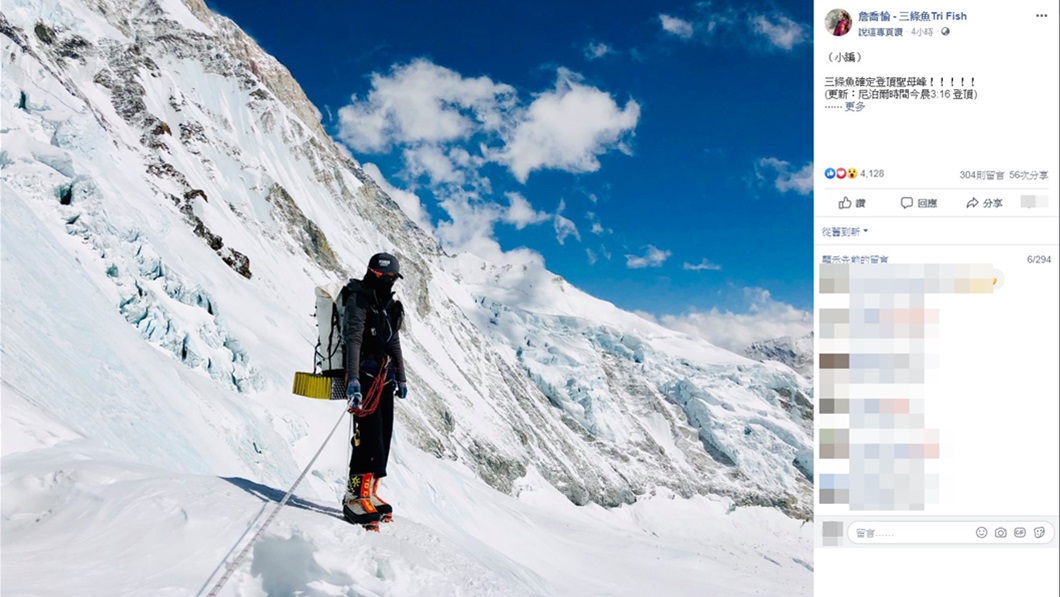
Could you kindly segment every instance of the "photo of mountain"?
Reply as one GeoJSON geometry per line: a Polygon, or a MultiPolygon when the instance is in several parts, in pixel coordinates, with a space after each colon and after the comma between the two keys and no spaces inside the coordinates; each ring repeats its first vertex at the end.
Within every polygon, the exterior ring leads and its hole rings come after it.
{"type": "MultiPolygon", "coordinates": [[[[735,266],[694,254],[636,238],[636,214],[605,245],[607,208],[574,201],[572,187],[607,184],[618,159],[651,153],[634,145],[633,130],[650,121],[654,104],[603,92],[589,78],[561,68],[549,72],[546,91],[457,74],[429,61],[405,61],[336,113],[310,98],[289,69],[232,20],[198,0],[11,0],[0,11],[2,54],[0,176],[2,203],[2,593],[18,595],[811,595],[813,583],[813,366],[810,305],[762,285],[787,273],[758,272],[760,257],[749,258],[740,283],[702,280],[735,266]],[[389,470],[378,491],[393,507],[393,520],[372,534],[342,519],[354,423],[343,401],[315,400],[291,393],[293,375],[313,370],[318,336],[314,289],[361,277],[380,251],[395,256],[402,272],[393,289],[404,306],[401,340],[408,397],[395,399],[389,470]],[[437,103],[419,104],[401,84],[428,80],[437,103]],[[715,308],[713,284],[752,306],[715,308]],[[596,118],[601,123],[572,136],[561,134],[596,118]],[[569,187],[550,196],[549,178],[569,187]],[[414,133],[410,117],[430,116],[414,133]]],[[[747,193],[797,194],[809,219],[798,164],[764,157],[748,166],[747,193]]],[[[689,52],[702,29],[695,17],[651,14],[642,21],[651,38],[689,52]]],[[[802,47],[794,19],[767,16],[736,26],[784,51],[802,47]]],[[[622,50],[598,41],[576,49],[587,64],[622,50]]],[[[784,239],[748,239],[763,254],[787,252],[784,239]]]]}

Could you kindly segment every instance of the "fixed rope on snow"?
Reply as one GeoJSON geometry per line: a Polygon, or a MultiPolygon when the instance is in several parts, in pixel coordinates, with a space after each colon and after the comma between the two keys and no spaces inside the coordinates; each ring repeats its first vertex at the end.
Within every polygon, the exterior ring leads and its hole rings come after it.
{"type": "Polygon", "coordinates": [[[343,412],[341,416],[332,429],[316,453],[296,480],[262,525],[231,563],[225,567],[225,571],[219,580],[207,594],[207,597],[216,597],[232,575],[240,566],[252,547],[261,537],[265,531],[288,501],[297,487],[305,477],[342,422],[347,413],[343,412]]]}
{"type": "MultiPolygon", "coordinates": [[[[297,487],[305,477],[341,423],[346,413],[342,414],[316,453],[284,496],[261,526],[232,562],[225,567],[225,571],[206,597],[216,597],[235,571],[239,568],[252,547],[263,535],[265,531],[288,501],[297,487]]],[[[363,417],[373,413],[377,410],[384,388],[387,383],[386,379],[390,363],[389,357],[384,356],[378,373],[374,379],[361,405],[349,411],[351,418],[352,434],[354,441],[358,441],[358,432],[356,422],[356,417],[363,417]]],[[[349,444],[347,444],[347,460],[349,460],[349,444]]]]}

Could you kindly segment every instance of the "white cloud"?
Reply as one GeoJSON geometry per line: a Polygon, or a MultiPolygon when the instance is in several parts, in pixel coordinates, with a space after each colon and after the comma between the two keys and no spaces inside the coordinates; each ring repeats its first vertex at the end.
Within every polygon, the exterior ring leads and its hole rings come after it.
{"type": "Polygon", "coordinates": [[[430,217],[417,195],[411,192],[394,187],[386,180],[377,166],[372,163],[367,163],[362,166],[363,171],[389,196],[394,200],[408,217],[426,231],[432,230],[430,217]]]}
{"type": "Polygon", "coordinates": [[[503,206],[479,198],[476,193],[457,190],[451,193],[439,202],[439,206],[444,209],[449,219],[439,222],[435,229],[435,235],[446,249],[457,252],[467,251],[494,263],[508,263],[521,262],[531,257],[543,263],[543,258],[535,251],[528,249],[517,249],[515,253],[502,250],[495,237],[494,230],[498,222],[509,224],[520,230],[532,225],[552,220],[558,243],[563,244],[570,235],[581,241],[575,224],[560,214],[565,207],[562,201],[556,214],[536,210],[524,196],[515,192],[504,193],[508,200],[508,206],[503,206]]]}
{"type": "Polygon", "coordinates": [[[608,44],[601,42],[594,41],[587,44],[584,50],[584,54],[588,60],[596,60],[614,52],[614,51],[608,44]]]}
{"type": "Polygon", "coordinates": [[[712,11],[707,19],[701,23],[700,28],[704,31],[706,35],[700,37],[706,41],[712,40],[717,36],[729,35],[738,30],[740,20],[737,12],[734,8],[730,8],[712,11]]]}
{"type": "Polygon", "coordinates": [[[586,248],[586,252],[589,265],[593,265],[599,260],[595,252],[588,248],[586,248]]]}
{"type": "Polygon", "coordinates": [[[357,95],[350,99],[353,103],[339,109],[339,124],[338,137],[346,144],[360,151],[367,152],[382,152],[390,146],[388,119],[386,113],[358,103],[357,95]]]}
{"type": "Polygon", "coordinates": [[[568,236],[574,236],[579,242],[581,239],[580,235],[574,223],[569,219],[563,216],[557,214],[554,218],[554,229],[556,233],[557,242],[562,246],[568,236]]]}
{"type": "Polygon", "coordinates": [[[667,32],[683,39],[690,39],[694,32],[693,25],[691,22],[665,14],[658,14],[662,28],[667,32]]]}
{"type": "Polygon", "coordinates": [[[576,226],[571,220],[561,215],[565,209],[565,201],[561,199],[555,215],[553,217],[557,242],[562,246],[568,236],[574,236],[580,243],[581,237],[576,226]]]}
{"type": "Polygon", "coordinates": [[[683,269],[693,271],[717,271],[721,270],[721,266],[711,262],[704,257],[699,264],[693,264],[686,262],[683,265],[683,269]]]}
{"type": "Polygon", "coordinates": [[[632,99],[621,108],[609,93],[582,83],[579,76],[564,68],[558,69],[555,89],[539,94],[527,107],[519,104],[514,87],[494,82],[487,77],[469,78],[420,58],[406,65],[396,65],[388,75],[372,74],[372,87],[365,98],[352,97],[352,103],[339,109],[339,139],[359,152],[389,152],[395,145],[403,148],[407,171],[414,177],[426,174],[434,182],[460,183],[454,168],[459,165],[444,148],[457,144],[476,143],[481,153],[475,166],[491,160],[507,165],[518,180],[524,183],[532,170],[553,168],[574,172],[589,172],[599,169],[598,156],[612,150],[631,152],[624,141],[638,123],[640,106],[632,99]]]}
{"type": "Polygon", "coordinates": [[[809,40],[806,27],[781,11],[750,11],[747,6],[728,0],[704,0],[695,4],[697,16],[690,21],[663,14],[658,15],[663,29],[672,34],[686,40],[694,38],[706,44],[739,44],[762,47],[769,50],[778,49],[789,51],[809,40]]]}
{"type": "Polygon", "coordinates": [[[794,169],[790,162],[771,157],[759,159],[755,166],[755,176],[758,181],[764,182],[771,178],[773,186],[780,192],[792,191],[801,195],[809,195],[813,189],[813,165],[811,161],[798,169],[794,169]]]}
{"type": "Polygon", "coordinates": [[[543,222],[551,217],[548,213],[534,210],[531,204],[521,194],[514,192],[510,192],[505,194],[509,200],[509,206],[503,217],[504,221],[513,225],[520,230],[527,226],[543,222]]]}
{"type": "Polygon", "coordinates": [[[425,174],[432,184],[446,183],[451,184],[463,184],[466,179],[466,175],[440,147],[433,145],[419,145],[403,150],[402,155],[407,174],[414,178],[425,174]]]}
{"type": "MultiPolygon", "coordinates": [[[[492,184],[484,168],[493,162],[507,168],[514,177],[524,183],[532,171],[549,168],[581,173],[599,169],[599,156],[613,150],[631,153],[627,143],[639,120],[639,106],[632,98],[621,107],[610,94],[583,82],[580,76],[566,69],[558,69],[555,87],[535,96],[528,104],[519,100],[514,88],[485,77],[470,78],[421,58],[406,64],[394,65],[389,72],[373,74],[369,91],[338,111],[339,139],[356,152],[380,152],[400,155],[402,168],[397,174],[412,191],[422,184],[445,215],[435,226],[416,194],[389,185],[375,166],[371,174],[412,219],[433,233],[447,250],[468,251],[494,261],[505,256],[493,235],[498,222],[521,228],[551,220],[559,244],[571,237],[582,240],[577,226],[559,210],[554,214],[536,211],[525,197],[516,193],[506,194],[507,200],[492,197],[492,184]]],[[[611,50],[602,44],[594,46],[596,54],[611,50]]]]}
{"type": "Polygon", "coordinates": [[[646,246],[646,253],[642,256],[627,254],[627,267],[633,269],[637,269],[649,267],[659,267],[671,256],[671,251],[665,250],[661,250],[652,245],[646,246]]]}
{"type": "Polygon", "coordinates": [[[478,130],[495,130],[504,123],[506,113],[514,104],[514,87],[495,83],[487,77],[466,78],[455,72],[421,58],[406,65],[395,66],[389,75],[372,74],[372,88],[365,99],[351,98],[351,104],[339,109],[339,138],[359,152],[380,152],[389,150],[392,144],[435,143],[465,139],[478,130]]]}
{"type": "Polygon", "coordinates": [[[586,214],[586,218],[590,224],[590,231],[594,234],[599,236],[605,233],[613,233],[612,230],[604,228],[596,213],[589,210],[586,214]]]}
{"type": "Polygon", "coordinates": [[[441,200],[438,205],[449,215],[449,220],[440,221],[434,230],[439,241],[448,249],[456,252],[467,251],[486,259],[494,259],[503,253],[494,237],[494,225],[503,218],[504,209],[493,203],[474,201],[466,196],[455,196],[441,200]]]}
{"type": "Polygon", "coordinates": [[[666,315],[658,318],[658,322],[670,328],[701,337],[720,347],[739,352],[754,342],[785,336],[799,337],[811,332],[813,325],[812,313],[772,299],[768,291],[760,288],[748,288],[743,290],[750,306],[746,313],[735,313],[729,310],[721,311],[715,308],[705,312],[691,312],[681,316],[666,315]]]}
{"type": "Polygon", "coordinates": [[[593,172],[600,168],[599,155],[615,150],[631,153],[623,141],[637,125],[641,108],[633,99],[620,107],[608,92],[581,83],[579,75],[559,68],[555,88],[540,94],[529,106],[519,105],[513,87],[492,82],[489,77],[470,78],[420,58],[406,65],[395,66],[389,74],[372,74],[372,88],[364,99],[352,98],[351,104],[338,109],[338,138],[356,151],[370,153],[389,152],[394,145],[402,146],[407,172],[414,177],[425,175],[433,182],[460,183],[458,165],[444,147],[459,143],[469,143],[480,135],[478,165],[489,159],[507,164],[517,180],[525,182],[531,171],[551,168],[573,172],[593,172]]]}
{"type": "Polygon", "coordinates": [[[640,310],[633,310],[632,313],[650,322],[659,324],[660,320],[654,315],[648,312],[640,310]]]}
{"type": "Polygon", "coordinates": [[[639,105],[631,99],[621,109],[610,94],[578,82],[577,76],[565,69],[559,69],[556,88],[537,97],[527,109],[523,119],[519,122],[498,159],[508,165],[513,175],[521,182],[525,182],[530,172],[537,169],[552,168],[573,172],[592,172],[599,168],[598,156],[614,148],[629,154],[629,149],[622,142],[623,138],[636,127],[639,117],[639,105]]]}
{"type": "Polygon", "coordinates": [[[751,22],[753,30],[758,34],[765,37],[772,45],[785,50],[790,50],[795,46],[807,40],[807,35],[804,27],[783,14],[773,14],[771,15],[759,15],[752,18],[751,22]]]}

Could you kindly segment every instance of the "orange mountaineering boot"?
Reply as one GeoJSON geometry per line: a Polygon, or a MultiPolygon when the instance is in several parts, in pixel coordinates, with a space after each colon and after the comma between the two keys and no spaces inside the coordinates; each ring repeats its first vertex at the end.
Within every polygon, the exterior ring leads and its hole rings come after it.
{"type": "Polygon", "coordinates": [[[373,475],[369,473],[356,475],[351,475],[343,502],[343,513],[344,519],[352,524],[361,524],[366,530],[378,531],[378,525],[382,516],[372,502],[373,475]]]}
{"type": "Polygon", "coordinates": [[[374,477],[372,485],[371,496],[371,500],[372,504],[381,516],[381,522],[386,523],[393,521],[393,510],[392,506],[381,498],[377,494],[381,478],[374,477]]]}

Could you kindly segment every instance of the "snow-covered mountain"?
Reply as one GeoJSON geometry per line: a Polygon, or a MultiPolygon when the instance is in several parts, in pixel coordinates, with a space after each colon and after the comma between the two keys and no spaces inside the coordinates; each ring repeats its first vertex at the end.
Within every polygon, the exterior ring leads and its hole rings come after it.
{"type": "Polygon", "coordinates": [[[491,264],[469,254],[449,255],[396,205],[321,128],[318,113],[286,70],[229,21],[210,12],[199,0],[10,0],[0,12],[2,79],[0,141],[2,196],[3,581],[6,588],[38,594],[187,594],[199,589],[236,545],[263,499],[276,501],[319,448],[342,409],[290,395],[292,373],[313,366],[313,287],[362,273],[368,256],[384,248],[400,256],[405,277],[399,291],[408,312],[404,341],[411,397],[399,405],[391,496],[400,518],[371,545],[332,515],[346,477],[340,440],[315,464],[294,501],[234,581],[240,594],[618,594],[660,586],[636,574],[646,554],[677,560],[652,569],[668,575],[665,594],[809,593],[812,545],[800,522],[812,513],[812,409],[808,382],[783,364],[759,363],[649,322],[581,292],[534,261],[491,264]],[[142,569],[104,592],[109,573],[142,569]],[[91,581],[56,576],[74,568],[90,570],[91,581]],[[274,570],[284,558],[297,560],[300,572],[274,570]]]}
{"type": "Polygon", "coordinates": [[[775,361],[781,363],[793,369],[808,379],[812,379],[814,367],[813,357],[814,353],[814,344],[813,331],[798,338],[788,336],[757,342],[748,347],[744,351],[745,356],[760,361],[775,361]]]}

